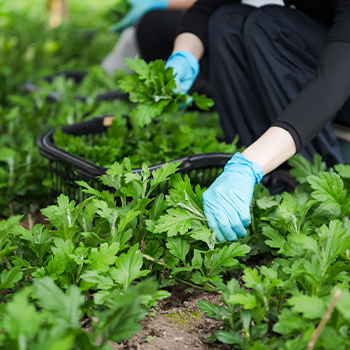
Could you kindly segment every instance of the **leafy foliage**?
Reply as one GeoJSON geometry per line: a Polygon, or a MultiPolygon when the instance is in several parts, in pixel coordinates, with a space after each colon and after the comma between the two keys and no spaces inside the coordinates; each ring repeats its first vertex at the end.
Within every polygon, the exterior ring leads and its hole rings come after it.
{"type": "Polygon", "coordinates": [[[71,285],[65,293],[56,286],[52,279],[45,277],[35,281],[32,287],[26,287],[15,295],[12,301],[6,304],[4,309],[0,313],[0,326],[3,331],[0,342],[4,348],[13,349],[27,348],[31,349],[56,348],[69,350],[73,348],[96,349],[111,349],[106,343],[109,340],[120,342],[125,339],[130,339],[141,327],[137,322],[146,315],[146,309],[141,305],[144,298],[155,293],[156,289],[156,283],[148,281],[131,288],[123,294],[118,294],[113,300],[113,309],[98,313],[91,333],[82,329],[79,321],[84,313],[85,298],[76,286],[71,285]],[[96,345],[96,339],[102,334],[102,341],[100,345],[96,345]],[[35,301],[31,300],[30,296],[33,292],[35,296],[35,301]],[[39,307],[39,311],[35,308],[35,304],[39,307]]]}
{"type": "Polygon", "coordinates": [[[209,125],[209,120],[215,124],[217,117],[213,112],[205,116],[201,113],[191,113],[171,115],[160,123],[152,123],[143,128],[138,127],[135,116],[131,113],[131,129],[127,124],[126,119],[117,113],[107,134],[93,140],[85,135],[81,136],[68,135],[57,129],[53,137],[56,146],[100,166],[110,166],[115,160],[120,161],[125,157],[129,157],[134,168],[140,168],[144,162],[149,166],[195,154],[212,152],[235,153],[237,139],[230,144],[217,141],[218,128],[209,125]],[[209,126],[204,125],[206,119],[209,126]]]}
{"type": "Polygon", "coordinates": [[[147,63],[138,57],[134,59],[128,57],[125,61],[134,73],[132,76],[126,76],[119,81],[118,85],[123,92],[128,92],[131,102],[138,103],[135,114],[138,124],[142,127],[150,123],[156,117],[164,113],[172,114],[178,111],[180,104],[186,105],[189,101],[193,101],[200,109],[207,110],[214,104],[212,100],[194,93],[191,97],[178,90],[175,81],[172,68],[165,68],[165,63],[161,60],[157,60],[147,63]]]}
{"type": "MultiPolygon", "coordinates": [[[[324,172],[319,166],[317,175],[306,176],[305,181],[297,188],[294,194],[283,193],[279,207],[273,206],[274,210],[270,210],[268,219],[261,220],[256,228],[255,236],[260,231],[266,237],[265,244],[271,248],[272,257],[270,262],[254,269],[244,268],[242,277],[244,288],[240,287],[236,279],[232,279],[226,286],[216,282],[216,290],[222,293],[222,300],[225,306],[212,305],[206,302],[199,302],[199,306],[207,315],[223,322],[225,330],[215,333],[208,341],[218,340],[228,344],[234,344],[236,349],[306,349],[322,319],[328,320],[325,328],[318,333],[314,349],[346,349],[349,345],[348,337],[349,321],[346,308],[350,278],[349,273],[349,214],[347,208],[348,188],[340,176],[332,171],[324,172]],[[329,308],[334,301],[335,295],[341,291],[342,295],[336,304],[335,310],[329,308]],[[268,331],[270,326],[277,337],[269,335],[268,331]],[[332,341],[328,340],[332,333],[332,341]]],[[[263,198],[262,214],[266,203],[273,203],[273,198],[261,197],[261,189],[256,189],[254,206],[258,204],[258,199],[263,198]]],[[[306,162],[295,163],[294,175],[302,177],[306,162]]],[[[347,175],[350,165],[338,167],[339,173],[347,175]]],[[[253,214],[257,214],[253,207],[253,214]]],[[[311,165],[305,167],[311,169],[311,165]]]]}

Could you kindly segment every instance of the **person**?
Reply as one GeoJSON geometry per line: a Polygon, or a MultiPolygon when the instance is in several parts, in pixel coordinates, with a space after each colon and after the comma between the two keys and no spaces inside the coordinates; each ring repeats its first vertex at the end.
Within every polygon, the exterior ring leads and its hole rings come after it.
{"type": "MultiPolygon", "coordinates": [[[[151,24],[152,28],[157,28],[161,27],[165,34],[163,35],[168,35],[173,32],[174,26],[173,27],[174,20],[173,19],[178,17],[182,11],[187,9],[194,4],[197,0],[131,0],[130,2],[131,8],[122,20],[112,25],[108,30],[110,33],[121,32],[119,39],[113,49],[104,59],[101,64],[101,66],[108,74],[112,74],[119,69],[130,70],[123,59],[129,57],[134,58],[136,55],[143,56],[140,50],[140,42],[136,35],[137,24],[144,15],[151,11],[151,12],[157,10],[159,16],[153,17],[151,24]],[[170,21],[168,22],[162,20],[164,16],[170,21]]],[[[174,39],[173,36],[171,43],[173,43],[174,39]]],[[[175,31],[172,35],[175,36],[175,31]]]]}
{"type": "Polygon", "coordinates": [[[246,228],[250,223],[250,204],[255,186],[267,174],[298,152],[310,160],[315,153],[320,153],[329,167],[342,161],[340,150],[332,129],[331,121],[336,117],[350,118],[350,0],[284,0],[285,6],[269,5],[256,9],[232,0],[199,0],[196,4],[187,11],[181,22],[172,53],[166,65],[173,68],[175,76],[184,91],[188,90],[199,72],[199,61],[205,52],[209,53],[210,74],[214,97],[224,131],[228,140],[239,134],[243,144],[249,146],[241,153],[235,154],[225,167],[224,171],[203,194],[203,204],[209,227],[214,231],[218,241],[233,241],[246,236],[246,228]]]}
{"type": "MultiPolygon", "coordinates": [[[[140,19],[136,28],[136,36],[139,49],[140,55],[147,63],[158,59],[167,60],[173,49],[173,44],[176,37],[177,28],[181,21],[185,7],[180,10],[166,11],[157,9],[153,9],[144,14],[140,19]]],[[[189,89],[189,94],[196,92],[202,95],[212,98],[212,88],[209,79],[208,57],[205,53],[199,62],[201,68],[197,77],[189,89]]],[[[257,7],[266,4],[283,4],[282,0],[243,0],[242,3],[257,7]]],[[[188,6],[191,2],[190,0],[187,4],[188,6]]],[[[193,105],[192,108],[196,109],[193,105]]]]}

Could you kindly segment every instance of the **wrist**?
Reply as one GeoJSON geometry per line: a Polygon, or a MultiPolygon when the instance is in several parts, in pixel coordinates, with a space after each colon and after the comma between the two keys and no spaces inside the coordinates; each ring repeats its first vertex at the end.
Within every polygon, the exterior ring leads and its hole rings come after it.
{"type": "Polygon", "coordinates": [[[296,151],[296,148],[294,140],[290,133],[286,130],[280,127],[273,126],[268,129],[261,137],[243,151],[242,153],[244,157],[259,164],[262,168],[265,175],[273,170],[294,155],[296,151]]]}
{"type": "Polygon", "coordinates": [[[171,0],[157,0],[156,3],[158,5],[156,5],[158,8],[165,9],[169,7],[170,1],[171,0]]]}
{"type": "Polygon", "coordinates": [[[262,167],[257,163],[248,159],[241,154],[240,152],[236,152],[234,156],[229,160],[225,167],[225,170],[227,170],[231,168],[231,167],[242,166],[248,167],[251,171],[255,179],[255,184],[259,184],[263,178],[264,174],[262,167]]]}

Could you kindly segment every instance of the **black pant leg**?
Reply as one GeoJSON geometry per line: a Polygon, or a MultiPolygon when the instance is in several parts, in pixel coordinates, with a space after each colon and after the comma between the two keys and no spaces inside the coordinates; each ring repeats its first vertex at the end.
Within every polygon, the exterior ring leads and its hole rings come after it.
{"type": "MultiPolygon", "coordinates": [[[[271,5],[257,9],[251,13],[244,26],[244,41],[247,55],[253,74],[255,83],[258,88],[269,119],[269,123],[273,122],[287,107],[309,82],[316,71],[318,61],[330,27],[322,22],[290,8],[271,5]]],[[[317,153],[321,154],[328,166],[343,162],[338,143],[332,128],[332,122],[329,122],[313,141],[308,144],[301,152],[309,161],[317,153]]]]}
{"type": "Polygon", "coordinates": [[[240,139],[238,144],[247,146],[254,142],[270,125],[266,112],[253,78],[252,73],[245,50],[243,40],[243,26],[249,14],[256,8],[232,2],[218,8],[211,17],[209,23],[209,59],[210,79],[213,89],[213,95],[227,141],[231,142],[238,133],[240,139]]]}
{"type": "MultiPolygon", "coordinates": [[[[158,10],[153,10],[146,13],[141,19],[137,27],[137,33],[136,35],[142,58],[147,62],[148,62],[158,59],[167,60],[171,54],[173,50],[174,41],[176,37],[177,28],[183,13],[182,11],[158,10]]],[[[203,94],[209,97],[212,97],[212,91],[209,79],[207,58],[205,55],[200,62],[200,72],[189,93],[197,92],[202,95],[203,94]]]]}
{"type": "Polygon", "coordinates": [[[137,39],[143,59],[148,62],[158,59],[167,60],[171,53],[173,48],[173,44],[176,37],[176,28],[182,16],[182,12],[178,11],[157,10],[153,10],[148,12],[143,16],[138,24],[136,35],[137,39]]]}

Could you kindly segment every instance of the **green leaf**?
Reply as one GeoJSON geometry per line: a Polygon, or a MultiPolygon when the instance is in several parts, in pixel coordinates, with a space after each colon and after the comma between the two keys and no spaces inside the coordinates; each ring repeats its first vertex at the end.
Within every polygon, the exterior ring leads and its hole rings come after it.
{"type": "Polygon", "coordinates": [[[207,110],[214,105],[214,101],[212,99],[208,98],[204,95],[199,96],[197,92],[194,92],[192,96],[192,98],[194,102],[198,108],[203,110],[207,110]]]}
{"type": "Polygon", "coordinates": [[[196,268],[197,269],[201,269],[203,264],[203,259],[200,251],[196,249],[194,249],[194,256],[192,260],[192,267],[196,268]]]}
{"type": "Polygon", "coordinates": [[[244,292],[239,294],[233,295],[232,294],[229,298],[230,303],[242,305],[244,309],[252,309],[256,307],[257,305],[257,301],[255,296],[246,292],[244,292]]]}
{"type": "Polygon", "coordinates": [[[342,293],[336,305],[336,309],[344,316],[347,321],[349,321],[350,319],[350,293],[347,291],[342,291],[342,293]]]}
{"type": "Polygon", "coordinates": [[[121,342],[124,340],[129,339],[136,333],[141,330],[142,326],[136,323],[146,316],[146,310],[140,306],[144,295],[151,295],[155,293],[157,286],[154,282],[147,281],[137,284],[139,285],[130,287],[125,293],[117,293],[111,305],[111,309],[105,312],[101,313],[99,322],[96,327],[96,333],[102,335],[102,344],[108,340],[116,342],[121,342]]]}
{"type": "Polygon", "coordinates": [[[168,238],[167,241],[166,245],[170,252],[172,254],[178,258],[182,261],[185,266],[186,264],[186,257],[190,249],[190,245],[184,240],[179,237],[174,237],[176,238],[168,238]]]}
{"type": "Polygon", "coordinates": [[[334,166],[335,169],[342,178],[346,179],[350,179],[350,165],[346,164],[338,164],[334,166]]]}
{"type": "Polygon", "coordinates": [[[188,232],[191,227],[191,215],[187,211],[179,209],[172,209],[167,210],[167,214],[161,216],[157,224],[156,225],[154,233],[166,232],[169,237],[176,236],[177,234],[184,235],[188,232]]]}
{"type": "Polygon", "coordinates": [[[278,321],[273,327],[273,331],[280,334],[284,335],[288,335],[291,333],[296,331],[304,333],[308,328],[312,327],[312,324],[307,322],[299,315],[294,311],[287,308],[283,308],[280,316],[278,321]]]}
{"type": "Polygon", "coordinates": [[[116,261],[116,268],[111,268],[109,272],[112,278],[119,284],[123,285],[124,289],[126,290],[134,280],[149,274],[150,270],[141,270],[143,263],[143,259],[142,254],[140,250],[138,250],[138,245],[133,245],[126,254],[124,253],[120,255],[116,261]]]}
{"type": "Polygon", "coordinates": [[[101,244],[100,248],[95,248],[91,249],[88,260],[89,260],[89,264],[86,270],[93,270],[99,273],[103,273],[108,271],[110,266],[116,262],[117,258],[116,254],[118,253],[119,249],[119,243],[115,242],[110,245],[110,246],[106,243],[101,244]]]}
{"type": "Polygon", "coordinates": [[[230,332],[223,331],[219,331],[215,333],[216,338],[225,344],[235,344],[239,345],[244,346],[245,342],[243,337],[242,336],[242,335],[237,332],[230,331],[230,332]]]}
{"type": "Polygon", "coordinates": [[[23,274],[20,270],[20,267],[16,266],[17,267],[14,267],[9,270],[5,269],[1,272],[0,279],[0,291],[2,291],[8,288],[10,288],[14,287],[15,283],[19,282],[22,278],[23,274]]]}
{"type": "Polygon", "coordinates": [[[208,302],[203,300],[199,300],[198,303],[199,310],[206,313],[206,316],[215,318],[217,320],[222,321],[229,316],[229,314],[228,309],[222,306],[217,305],[213,305],[208,302]]]}
{"type": "Polygon", "coordinates": [[[344,184],[342,180],[338,174],[334,173],[321,172],[318,177],[316,176],[309,176],[308,181],[314,191],[310,194],[319,202],[320,202],[322,207],[328,210],[333,210],[340,209],[346,198],[347,193],[344,189],[344,184]]]}
{"type": "Polygon", "coordinates": [[[296,154],[295,156],[289,159],[288,163],[292,168],[290,171],[291,175],[296,178],[299,183],[303,184],[308,182],[307,178],[311,175],[317,176],[320,172],[324,172],[326,169],[326,164],[322,160],[321,156],[318,154],[315,155],[313,159],[313,165],[300,154],[296,154]]]}
{"type": "Polygon", "coordinates": [[[279,253],[281,253],[283,252],[283,248],[286,241],[277,231],[270,226],[264,226],[262,230],[263,235],[270,239],[269,240],[265,240],[265,244],[273,248],[277,248],[279,249],[279,253]]]}
{"type": "Polygon", "coordinates": [[[224,266],[231,267],[237,264],[237,260],[232,258],[242,256],[244,256],[249,253],[251,249],[248,245],[244,244],[242,244],[238,242],[239,243],[232,243],[228,245],[225,246],[218,251],[215,252],[212,256],[210,265],[212,270],[219,266],[224,266]]]}
{"type": "Polygon", "coordinates": [[[169,180],[170,176],[174,174],[178,169],[181,164],[181,162],[174,163],[170,162],[165,164],[161,167],[157,169],[152,172],[151,187],[149,191],[149,194],[158,186],[163,183],[169,180]]]}
{"type": "Polygon", "coordinates": [[[113,286],[113,282],[111,278],[107,276],[100,275],[95,271],[86,271],[85,273],[81,275],[82,279],[87,282],[96,284],[96,289],[108,290],[109,289],[113,286]]]}
{"type": "Polygon", "coordinates": [[[290,239],[291,241],[296,243],[296,244],[301,246],[305,249],[311,251],[316,254],[317,257],[320,258],[320,250],[318,244],[316,240],[309,236],[303,235],[298,235],[300,236],[292,237],[290,239]]]}
{"type": "Polygon", "coordinates": [[[302,313],[305,318],[310,319],[318,319],[322,317],[326,310],[325,302],[321,299],[315,296],[300,295],[298,296],[293,296],[289,299],[288,299],[287,303],[292,306],[292,308],[295,312],[302,313]]]}
{"type": "Polygon", "coordinates": [[[167,209],[168,205],[166,201],[164,199],[164,195],[165,194],[161,193],[155,199],[153,203],[149,212],[150,219],[153,220],[158,220],[160,215],[161,214],[167,209]]]}
{"type": "Polygon", "coordinates": [[[207,227],[203,226],[199,228],[197,228],[191,231],[191,238],[192,238],[198,241],[202,241],[206,243],[208,246],[209,250],[214,250],[216,241],[215,238],[215,232],[213,232],[207,227]]]}
{"type": "Polygon", "coordinates": [[[66,266],[65,261],[63,256],[59,254],[55,255],[51,255],[49,260],[46,266],[45,267],[46,274],[51,277],[55,280],[57,277],[65,272],[66,266]]]}
{"type": "Polygon", "coordinates": [[[269,209],[273,207],[278,205],[279,204],[275,199],[275,198],[271,196],[269,197],[265,196],[267,197],[260,198],[256,200],[256,204],[260,209],[264,210],[269,209]]]}
{"type": "Polygon", "coordinates": [[[79,329],[80,327],[79,319],[81,318],[82,314],[80,307],[84,303],[85,299],[76,286],[72,285],[68,287],[66,294],[56,286],[50,277],[45,277],[41,279],[34,280],[35,294],[38,300],[38,305],[46,310],[50,311],[54,314],[56,318],[60,319],[66,323],[68,327],[75,329],[79,329]]]}
{"type": "Polygon", "coordinates": [[[13,340],[18,344],[24,341],[28,341],[32,337],[36,335],[40,328],[41,323],[44,317],[45,316],[37,312],[34,305],[29,303],[28,297],[32,291],[29,287],[14,294],[13,300],[5,305],[5,309],[3,315],[2,327],[8,334],[9,339],[13,340]]]}

